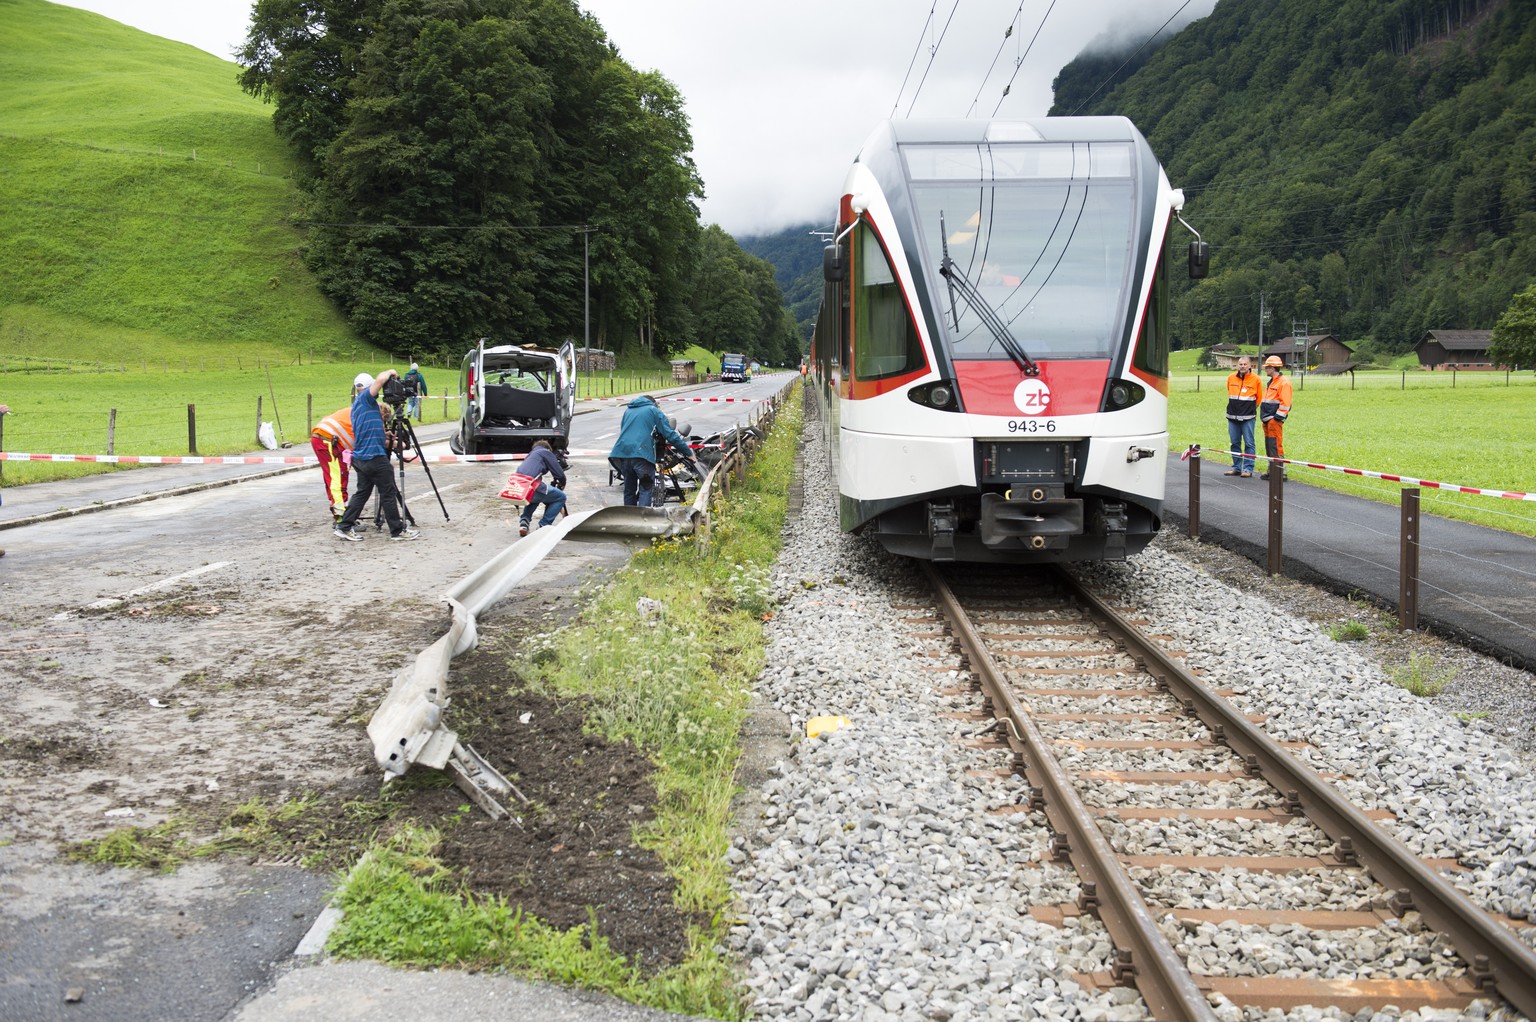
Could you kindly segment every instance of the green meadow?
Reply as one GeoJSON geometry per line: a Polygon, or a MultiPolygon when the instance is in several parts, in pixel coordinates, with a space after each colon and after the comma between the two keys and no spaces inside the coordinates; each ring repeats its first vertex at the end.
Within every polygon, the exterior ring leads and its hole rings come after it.
{"type": "MultiPolygon", "coordinates": [[[[1293,409],[1285,427],[1285,453],[1290,459],[1486,489],[1536,493],[1536,374],[1491,372],[1440,373],[1413,370],[1361,372],[1351,377],[1293,376],[1293,409]]],[[[1182,372],[1171,379],[1169,432],[1171,450],[1182,451],[1194,443],[1209,452],[1228,450],[1225,410],[1225,372],[1182,372]]],[[[1536,502],[1464,494],[1423,487],[1420,498],[1424,512],[1536,536],[1536,502]]],[[[1290,479],[1397,505],[1404,484],[1292,466],[1290,479]]],[[[1227,465],[1229,457],[1211,452],[1206,458],[1227,465]]],[[[1262,457],[1262,434],[1255,439],[1262,457]]]]}
{"type": "MultiPolygon", "coordinates": [[[[409,363],[393,363],[377,353],[342,362],[311,363],[301,356],[278,365],[205,347],[181,356],[113,362],[54,362],[0,355],[0,402],[13,410],[0,421],[0,449],[12,452],[89,455],[189,455],[189,405],[193,407],[198,455],[211,456],[259,451],[257,432],[261,421],[272,422],[280,440],[306,451],[312,423],[349,403],[352,379],[360,372],[375,374],[390,367],[404,374],[409,363]]],[[[622,366],[613,372],[578,377],[579,398],[617,397],[673,387],[670,368],[652,363],[622,366]]],[[[428,388],[420,426],[459,419],[459,367],[419,363],[428,388]]],[[[28,462],[0,462],[0,485],[11,486],[129,468],[112,464],[28,462]]],[[[681,357],[718,363],[719,355],[692,346],[681,357]]]]}

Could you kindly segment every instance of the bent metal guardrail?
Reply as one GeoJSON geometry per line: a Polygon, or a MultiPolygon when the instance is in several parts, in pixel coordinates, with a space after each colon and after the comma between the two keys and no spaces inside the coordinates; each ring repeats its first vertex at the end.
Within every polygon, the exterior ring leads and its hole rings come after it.
{"type": "MultiPolygon", "coordinates": [[[[448,677],[451,660],[477,646],[477,618],[509,592],[567,536],[576,533],[626,537],[661,538],[698,533],[707,541],[708,503],[716,479],[728,489],[731,474],[741,475],[750,452],[739,446],[728,451],[704,476],[692,505],[670,508],[610,506],[563,517],[558,523],[515,541],[443,594],[452,614],[448,630],[395,676],[388,693],[366,727],[385,781],[400,777],[415,765],[450,771],[455,783],[483,810],[497,820],[512,816],[501,802],[510,796],[527,802],[517,788],[446,726],[445,713],[450,704],[448,677]]],[[[798,376],[768,400],[757,423],[771,423],[776,405],[798,376]]]]}

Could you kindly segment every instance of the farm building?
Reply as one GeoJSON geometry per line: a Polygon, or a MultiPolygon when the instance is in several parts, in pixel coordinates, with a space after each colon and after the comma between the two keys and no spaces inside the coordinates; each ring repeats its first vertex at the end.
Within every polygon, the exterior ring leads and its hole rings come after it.
{"type": "Polygon", "coordinates": [[[1342,365],[1351,362],[1353,349],[1330,333],[1301,337],[1286,337],[1262,350],[1262,356],[1278,355],[1288,368],[1318,368],[1329,365],[1342,365]]]}
{"type": "Polygon", "coordinates": [[[1490,369],[1495,368],[1488,351],[1492,330],[1432,330],[1425,333],[1416,346],[1415,350],[1422,368],[1447,370],[1490,369]]]}
{"type": "Polygon", "coordinates": [[[1236,344],[1226,343],[1211,346],[1210,351],[1211,359],[1218,368],[1231,369],[1235,367],[1238,359],[1247,353],[1236,344]]]}

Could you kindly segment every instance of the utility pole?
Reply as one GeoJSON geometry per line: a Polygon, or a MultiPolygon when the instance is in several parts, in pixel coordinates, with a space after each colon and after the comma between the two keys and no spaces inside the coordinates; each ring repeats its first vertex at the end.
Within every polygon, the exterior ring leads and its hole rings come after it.
{"type": "Polygon", "coordinates": [[[1269,315],[1266,305],[1266,301],[1267,297],[1266,293],[1261,291],[1260,297],[1259,326],[1259,355],[1262,356],[1265,342],[1265,323],[1269,315]]]}

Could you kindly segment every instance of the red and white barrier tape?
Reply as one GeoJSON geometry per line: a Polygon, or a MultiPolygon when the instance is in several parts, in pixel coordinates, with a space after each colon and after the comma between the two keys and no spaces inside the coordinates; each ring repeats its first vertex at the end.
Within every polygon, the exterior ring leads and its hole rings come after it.
{"type": "MultiPolygon", "coordinates": [[[[740,398],[730,397],[726,398],[710,397],[705,398],[697,397],[664,397],[655,399],[659,402],[667,401],[678,402],[707,403],[758,403],[767,399],[761,398],[740,398]]],[[[576,400],[583,401],[617,402],[627,403],[634,400],[633,397],[614,397],[610,398],[580,398],[576,400]]]]}
{"type": "MultiPolygon", "coordinates": [[[[0,452],[0,461],[161,465],[275,465],[318,464],[316,456],[134,456],[9,452],[0,452]]],[[[422,459],[410,458],[407,463],[423,460],[434,463],[523,461],[528,455],[520,453],[508,454],[458,455],[447,454],[426,456],[422,459]]],[[[607,457],[607,451],[571,449],[565,452],[570,457],[607,457]]]]}
{"type": "MultiPolygon", "coordinates": [[[[1517,491],[1507,491],[1459,485],[1361,469],[1300,461],[1282,458],[1271,459],[1260,453],[1251,456],[1255,459],[1273,460],[1278,463],[1402,483],[1407,485],[1477,495],[1536,502],[1536,494],[1517,491]]],[[[1196,446],[1186,450],[1180,460],[1185,460],[1193,453],[1214,453],[1246,458],[1250,456],[1240,452],[1220,450],[1209,452],[1196,446]]]]}

